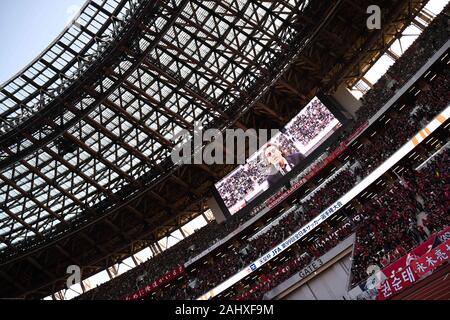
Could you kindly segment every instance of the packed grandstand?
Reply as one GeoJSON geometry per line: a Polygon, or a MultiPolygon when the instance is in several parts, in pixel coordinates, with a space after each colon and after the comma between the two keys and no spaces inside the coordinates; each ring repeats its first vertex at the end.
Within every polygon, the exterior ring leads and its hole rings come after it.
{"type": "MultiPolygon", "coordinates": [[[[356,210],[345,210],[345,219],[316,235],[314,242],[299,243],[295,253],[278,265],[276,269],[285,271],[260,275],[253,283],[258,289],[249,294],[234,292],[226,297],[230,299],[262,299],[264,294],[354,233],[356,237],[351,273],[351,288],[368,279],[367,269],[369,265],[375,264],[381,267],[386,267],[425,241],[433,234],[442,230],[450,224],[449,205],[449,143],[422,168],[416,171],[410,164],[400,175],[393,174],[391,184],[356,210]],[[418,219],[419,214],[423,215],[423,219],[418,219]]],[[[219,256],[213,252],[172,279],[147,295],[142,295],[147,299],[195,299],[226,280],[307,223],[373,171],[450,104],[450,72],[447,58],[446,67],[436,71],[436,76],[431,80],[420,79],[415,85],[421,91],[404,106],[391,111],[391,121],[367,142],[362,142],[360,146],[344,153],[350,157],[340,171],[318,189],[311,190],[307,200],[302,201],[301,197],[294,197],[284,204],[283,210],[292,206],[296,208],[263,234],[249,242],[240,234],[222,246],[230,244],[219,256]]],[[[125,299],[154,281],[172,272],[236,229],[252,216],[238,214],[222,224],[211,223],[166,251],[126,273],[78,297],[78,299],[125,299]]],[[[449,40],[448,17],[445,10],[424,32],[362,99],[363,105],[358,111],[356,128],[376,114],[380,108],[449,40]],[[386,83],[390,79],[395,79],[395,85],[389,88],[386,83]]],[[[276,216],[282,214],[277,207],[271,215],[276,216]]],[[[335,145],[339,144],[348,137],[343,136],[335,145]]],[[[247,236],[252,233],[242,230],[247,236]]]]}
{"type": "MultiPolygon", "coordinates": [[[[77,294],[76,300],[195,300],[220,299],[233,300],[302,299],[321,292],[331,269],[339,265],[344,289],[333,294],[335,299],[386,299],[408,297],[407,287],[424,286],[447,268],[450,255],[450,91],[450,7],[448,4],[423,30],[420,35],[358,101],[360,105],[354,112],[345,110],[344,102],[330,99],[323,104],[315,94],[301,100],[304,105],[280,126],[288,125],[276,141],[284,153],[291,154],[308,145],[300,165],[294,165],[274,186],[262,185],[268,180],[270,163],[265,163],[261,152],[244,164],[214,175],[214,182],[207,187],[217,205],[213,210],[231,211],[220,220],[218,216],[165,250],[161,250],[122,273],[77,294]]],[[[19,260],[22,253],[0,233],[0,240],[12,248],[1,262],[19,260]]],[[[161,187],[154,196],[168,213],[176,211],[166,199],[161,187]]],[[[434,299],[450,299],[450,283],[443,277],[443,288],[434,299]]],[[[164,76],[186,91],[196,91],[183,81],[178,82],[168,71],[164,76]]],[[[183,126],[190,127],[176,112],[168,112],[167,117],[183,126]]],[[[95,205],[94,215],[103,210],[103,199],[95,205]]],[[[5,201],[0,210],[13,218],[5,201]]],[[[146,184],[131,178],[130,188],[146,184]]],[[[58,299],[56,285],[47,298],[58,299]]],[[[138,154],[139,146],[126,149],[133,155],[138,154]]],[[[194,201],[199,192],[193,192],[188,201],[194,201]]],[[[203,102],[201,91],[192,94],[203,102]]],[[[121,174],[122,167],[114,165],[113,170],[121,174]]],[[[147,129],[161,141],[167,139],[147,129]]],[[[150,67],[157,71],[164,68],[156,64],[150,67]]],[[[111,161],[107,158],[99,161],[112,166],[111,161]]],[[[121,240],[131,242],[124,231],[121,240]]],[[[190,189],[186,182],[178,181],[185,189],[190,189]]],[[[147,92],[137,92],[150,101],[147,92]]],[[[95,251],[99,254],[105,250],[99,245],[95,251]]],[[[95,151],[91,150],[92,157],[100,159],[95,151]]],[[[118,141],[118,137],[111,135],[107,139],[118,141]]],[[[32,226],[16,218],[30,230],[32,226]]],[[[144,127],[146,121],[137,121],[139,126],[144,127]]],[[[221,78],[217,73],[212,79],[221,78]]]]}

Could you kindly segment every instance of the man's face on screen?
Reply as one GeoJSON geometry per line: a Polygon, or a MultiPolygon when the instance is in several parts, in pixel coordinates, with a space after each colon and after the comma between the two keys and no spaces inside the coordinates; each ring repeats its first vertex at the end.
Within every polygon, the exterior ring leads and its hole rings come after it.
{"type": "Polygon", "coordinates": [[[267,147],[264,154],[267,160],[270,164],[274,164],[282,162],[283,158],[281,151],[275,146],[271,146],[267,147]]]}

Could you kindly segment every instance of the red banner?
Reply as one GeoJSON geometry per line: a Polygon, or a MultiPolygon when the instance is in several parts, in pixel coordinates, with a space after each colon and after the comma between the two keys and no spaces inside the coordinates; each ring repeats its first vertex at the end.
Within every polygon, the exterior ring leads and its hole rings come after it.
{"type": "Polygon", "coordinates": [[[426,241],[406,255],[396,261],[383,270],[384,275],[388,277],[381,285],[377,299],[380,300],[386,300],[408,287],[418,280],[437,269],[441,265],[450,260],[450,225],[447,228],[433,235],[426,241]]]}
{"type": "Polygon", "coordinates": [[[417,260],[412,263],[412,268],[419,278],[420,278],[429,273],[433,271],[446,262],[450,260],[449,258],[450,254],[450,240],[447,241],[438,246],[431,251],[427,253],[417,260]]]}
{"type": "Polygon", "coordinates": [[[423,243],[418,247],[413,250],[406,255],[400,258],[385,268],[383,270],[384,276],[389,277],[405,268],[410,265],[412,259],[416,259],[420,257],[426,253],[430,248],[429,248],[434,242],[436,238],[436,235],[432,235],[427,241],[423,243]]]}
{"type": "Polygon", "coordinates": [[[185,267],[180,265],[173,270],[169,272],[164,275],[133,294],[131,294],[125,297],[124,300],[139,300],[143,298],[163,285],[164,285],[170,282],[185,272],[185,267]]]}

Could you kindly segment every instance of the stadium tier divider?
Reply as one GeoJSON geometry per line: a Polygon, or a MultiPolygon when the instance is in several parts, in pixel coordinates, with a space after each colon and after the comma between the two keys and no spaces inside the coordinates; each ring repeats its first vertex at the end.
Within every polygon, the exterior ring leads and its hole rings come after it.
{"type": "Polygon", "coordinates": [[[228,279],[199,297],[197,300],[208,300],[228,289],[273,259],[309,233],[337,212],[347,204],[401,160],[443,124],[446,120],[450,118],[450,104],[446,109],[435,118],[425,127],[420,131],[390,157],[380,165],[370,174],[339,199],[318,215],[306,225],[300,228],[290,236],[282,242],[268,251],[259,258],[228,279]]]}

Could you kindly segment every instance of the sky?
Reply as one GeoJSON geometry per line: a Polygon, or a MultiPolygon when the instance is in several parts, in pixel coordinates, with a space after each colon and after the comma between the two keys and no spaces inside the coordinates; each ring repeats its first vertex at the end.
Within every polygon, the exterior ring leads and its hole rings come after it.
{"type": "Polygon", "coordinates": [[[0,86],[37,57],[63,30],[68,23],[78,12],[84,4],[86,0],[0,0],[0,39],[2,44],[0,47],[0,86]]]}
{"type": "MultiPolygon", "coordinates": [[[[2,44],[0,47],[0,86],[25,67],[49,45],[62,31],[65,27],[80,10],[86,0],[0,0],[0,39],[2,44]]],[[[441,11],[443,7],[449,0],[431,0],[427,7],[436,13],[441,11]]],[[[380,75],[384,73],[382,69],[380,75]]]]}

